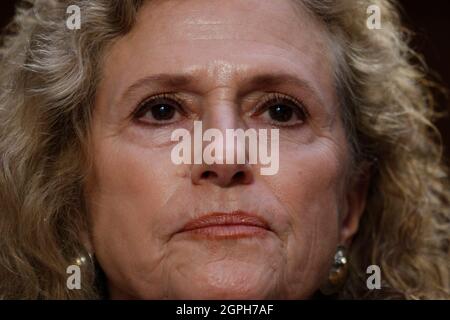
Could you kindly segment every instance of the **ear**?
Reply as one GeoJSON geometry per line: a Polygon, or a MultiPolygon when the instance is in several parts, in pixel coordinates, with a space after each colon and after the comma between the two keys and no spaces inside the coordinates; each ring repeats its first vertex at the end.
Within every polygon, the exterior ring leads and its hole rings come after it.
{"type": "Polygon", "coordinates": [[[340,243],[348,247],[351,245],[352,238],[358,230],[360,220],[365,209],[366,205],[367,196],[371,178],[371,172],[372,164],[368,162],[364,162],[360,167],[355,176],[350,178],[350,182],[347,188],[347,192],[344,196],[344,207],[342,212],[342,216],[340,220],[340,243]]]}

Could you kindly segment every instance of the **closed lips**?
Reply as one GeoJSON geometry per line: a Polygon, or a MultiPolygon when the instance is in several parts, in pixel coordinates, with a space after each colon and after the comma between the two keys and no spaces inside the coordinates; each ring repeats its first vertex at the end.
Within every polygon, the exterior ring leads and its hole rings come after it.
{"type": "Polygon", "coordinates": [[[238,237],[256,235],[256,234],[270,230],[268,223],[263,219],[253,214],[240,211],[229,213],[219,213],[221,212],[210,213],[188,222],[180,232],[190,232],[215,237],[213,236],[222,237],[238,237]]]}

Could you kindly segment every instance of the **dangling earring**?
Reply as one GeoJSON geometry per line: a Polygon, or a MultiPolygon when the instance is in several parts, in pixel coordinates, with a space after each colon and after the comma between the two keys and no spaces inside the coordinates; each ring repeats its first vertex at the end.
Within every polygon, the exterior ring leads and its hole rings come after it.
{"type": "MultiPolygon", "coordinates": [[[[82,256],[77,257],[75,261],[76,265],[80,266],[78,267],[86,266],[87,262],[88,264],[88,260],[85,255],[80,255],[82,256]]],[[[87,255],[89,258],[89,262],[93,263],[93,255],[92,253],[88,253],[87,255]]]]}
{"type": "Polygon", "coordinates": [[[338,246],[337,250],[334,257],[334,261],[327,280],[325,284],[320,288],[321,293],[326,295],[330,295],[336,293],[344,284],[346,280],[348,271],[348,262],[346,254],[347,254],[345,246],[338,246]]]}

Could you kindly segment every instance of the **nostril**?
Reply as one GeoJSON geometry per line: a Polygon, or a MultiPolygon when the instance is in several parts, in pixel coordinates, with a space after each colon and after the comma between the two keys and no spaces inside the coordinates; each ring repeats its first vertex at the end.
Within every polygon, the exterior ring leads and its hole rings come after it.
{"type": "MultiPolygon", "coordinates": [[[[203,170],[200,172],[194,172],[193,178],[192,180],[194,184],[200,184],[203,182],[208,183],[212,183],[218,185],[222,187],[230,187],[236,185],[244,184],[248,184],[252,182],[251,173],[244,169],[238,169],[230,167],[228,168],[221,167],[216,170],[203,170]]],[[[198,167],[194,169],[202,169],[198,167]]]]}
{"type": "MultiPolygon", "coordinates": [[[[245,182],[246,176],[246,175],[243,171],[239,171],[235,173],[234,173],[230,181],[228,181],[234,184],[239,184],[245,182]]],[[[200,178],[205,180],[212,179],[216,179],[220,176],[215,172],[213,171],[204,171],[201,175],[201,177],[200,178]]]]}
{"type": "Polygon", "coordinates": [[[211,171],[206,171],[201,174],[201,179],[205,179],[217,177],[217,174],[215,172],[211,171]]]}
{"type": "Polygon", "coordinates": [[[242,183],[245,179],[245,173],[243,171],[239,171],[237,172],[233,175],[233,176],[232,180],[237,183],[242,183]]]}

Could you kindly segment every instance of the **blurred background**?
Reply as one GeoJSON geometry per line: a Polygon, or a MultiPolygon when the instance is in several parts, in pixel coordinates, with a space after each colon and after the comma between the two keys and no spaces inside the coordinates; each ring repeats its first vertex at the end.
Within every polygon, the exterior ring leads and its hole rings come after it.
{"type": "MultiPolygon", "coordinates": [[[[432,71],[434,76],[440,83],[446,87],[450,95],[450,1],[446,0],[431,0],[427,1],[419,0],[398,0],[402,8],[403,21],[406,27],[415,33],[415,37],[412,44],[414,49],[423,55],[427,64],[432,71]]],[[[442,135],[445,146],[445,156],[447,163],[450,163],[450,115],[438,121],[437,125],[442,135]]],[[[3,28],[11,19],[14,14],[14,8],[18,0],[2,0],[0,6],[0,28],[3,28]]],[[[450,114],[450,99],[446,100],[442,98],[438,100],[442,110],[446,110],[450,114]]]]}

